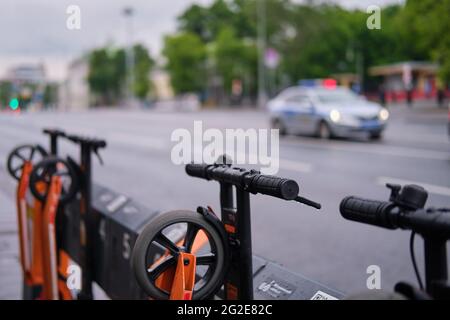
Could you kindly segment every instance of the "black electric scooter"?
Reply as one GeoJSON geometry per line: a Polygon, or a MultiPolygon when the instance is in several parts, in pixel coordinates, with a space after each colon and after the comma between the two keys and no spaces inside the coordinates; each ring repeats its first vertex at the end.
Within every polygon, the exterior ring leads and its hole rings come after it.
{"type": "MultiPolygon", "coordinates": [[[[54,157],[50,157],[39,163],[33,171],[30,181],[30,190],[37,199],[44,202],[48,196],[47,189],[39,190],[35,187],[41,184],[49,185],[52,177],[56,174],[59,176],[70,176],[72,182],[66,193],[64,188],[59,201],[62,204],[66,204],[74,199],[76,193],[80,192],[80,198],[79,207],[77,211],[78,219],[74,217],[70,221],[79,221],[79,242],[74,250],[79,256],[73,257],[79,264],[82,270],[82,286],[78,295],[78,299],[88,300],[93,299],[92,288],[94,263],[93,262],[93,235],[95,232],[95,227],[92,216],[92,202],[91,198],[92,188],[92,154],[96,154],[102,164],[103,162],[99,154],[99,149],[106,148],[106,142],[102,140],[86,138],[73,135],[59,134],[55,131],[49,133],[51,136],[51,143],[52,149],[56,155],[57,150],[56,137],[63,137],[80,146],[80,163],[78,164],[69,157],[67,161],[54,157]],[[63,166],[67,169],[63,172],[56,172],[55,168],[63,166]]],[[[62,209],[58,211],[59,222],[56,224],[58,229],[57,236],[58,249],[65,249],[66,242],[63,233],[66,228],[67,220],[62,209]]]]}
{"type": "Polygon", "coordinates": [[[446,244],[450,237],[450,208],[438,209],[424,209],[428,196],[427,190],[417,185],[407,185],[403,188],[399,185],[388,184],[387,187],[392,191],[389,202],[370,200],[357,197],[347,197],[341,202],[340,211],[345,219],[393,230],[400,229],[412,231],[410,248],[413,265],[419,284],[420,290],[407,283],[396,284],[395,291],[410,299],[450,299],[450,285],[448,281],[447,255],[446,244]],[[425,251],[425,286],[423,283],[417,265],[414,252],[414,241],[416,233],[424,238],[425,251]]]}
{"type": "Polygon", "coordinates": [[[253,279],[250,201],[250,194],[262,194],[288,201],[295,201],[318,209],[322,208],[320,204],[299,196],[299,186],[295,181],[272,176],[263,175],[256,171],[237,168],[221,164],[210,165],[200,164],[191,164],[186,166],[186,171],[188,175],[206,180],[213,180],[219,182],[220,188],[221,218],[217,216],[211,208],[199,207],[196,212],[184,211],[177,211],[165,214],[151,222],[143,231],[137,240],[132,259],[134,271],[139,284],[152,299],[171,299],[173,283],[168,286],[160,278],[176,269],[180,255],[192,253],[192,249],[199,234],[204,233],[208,240],[207,249],[195,256],[196,269],[197,273],[191,299],[195,300],[210,299],[219,292],[224,285],[224,299],[231,300],[253,300],[253,279]],[[183,243],[175,243],[166,236],[165,230],[178,223],[187,223],[187,231],[183,243]],[[158,263],[151,265],[148,260],[147,253],[151,245],[159,245],[167,250],[167,256],[158,263]]]}

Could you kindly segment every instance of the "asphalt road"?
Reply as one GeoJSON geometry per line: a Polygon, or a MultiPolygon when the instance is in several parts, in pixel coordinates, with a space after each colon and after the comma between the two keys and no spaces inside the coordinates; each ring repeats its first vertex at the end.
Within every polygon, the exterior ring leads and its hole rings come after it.
{"type": "MultiPolygon", "coordinates": [[[[430,191],[429,206],[450,206],[450,142],[447,135],[447,114],[444,110],[422,108],[411,110],[398,107],[392,110],[392,118],[384,139],[379,142],[368,142],[363,139],[322,141],[304,137],[287,137],[281,139],[280,148],[281,169],[278,175],[294,179],[299,182],[302,194],[324,204],[321,212],[303,206],[259,195],[252,197],[253,252],[282,264],[288,268],[344,292],[365,289],[368,265],[377,265],[381,268],[382,288],[389,290],[399,280],[415,281],[409,254],[409,232],[385,230],[345,221],[338,212],[340,200],[349,194],[380,199],[388,199],[388,190],[382,186],[388,182],[425,184],[430,191]]],[[[37,113],[18,116],[0,113],[0,160],[0,191],[4,197],[13,200],[15,182],[6,174],[5,163],[8,152],[15,146],[22,143],[37,142],[47,145],[47,141],[40,133],[43,127],[58,127],[70,132],[97,136],[108,140],[109,146],[102,154],[105,166],[95,165],[94,180],[126,194],[152,208],[164,210],[179,209],[194,209],[199,205],[211,205],[218,209],[218,184],[191,178],[186,175],[183,167],[172,164],[170,156],[174,143],[170,141],[171,132],[179,127],[193,131],[194,120],[202,120],[205,128],[267,128],[268,118],[265,113],[252,111],[205,111],[197,113],[169,113],[145,111],[100,110],[82,113],[37,113]]],[[[77,157],[76,149],[68,143],[63,143],[62,150],[77,157]]],[[[417,256],[421,256],[422,240],[416,242],[417,256]]],[[[2,217],[14,218],[15,213],[8,209],[2,217]]]]}

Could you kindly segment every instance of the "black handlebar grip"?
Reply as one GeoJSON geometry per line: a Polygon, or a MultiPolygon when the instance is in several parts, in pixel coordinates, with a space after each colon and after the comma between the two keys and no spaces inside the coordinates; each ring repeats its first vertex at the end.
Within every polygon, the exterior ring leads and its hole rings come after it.
{"type": "Polygon", "coordinates": [[[203,164],[187,164],[185,168],[186,173],[190,176],[199,178],[209,180],[207,173],[207,168],[210,166],[203,164]]]}
{"type": "Polygon", "coordinates": [[[290,201],[294,200],[298,197],[299,191],[299,185],[295,181],[272,176],[258,175],[253,178],[249,188],[250,192],[259,193],[279,198],[290,201]]]}
{"type": "Polygon", "coordinates": [[[95,140],[95,143],[94,143],[97,148],[106,148],[107,144],[105,140],[95,140]]]}
{"type": "Polygon", "coordinates": [[[348,197],[343,199],[340,205],[340,210],[341,214],[345,219],[390,229],[397,229],[397,226],[389,220],[389,215],[394,205],[388,202],[369,200],[356,197],[348,197]]]}

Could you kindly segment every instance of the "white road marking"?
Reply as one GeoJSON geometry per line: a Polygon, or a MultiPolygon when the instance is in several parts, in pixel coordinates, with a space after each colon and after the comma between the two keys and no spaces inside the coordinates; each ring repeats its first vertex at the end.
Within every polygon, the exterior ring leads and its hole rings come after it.
{"type": "Polygon", "coordinates": [[[293,171],[305,173],[310,173],[312,170],[312,165],[309,163],[302,162],[289,160],[285,159],[280,159],[280,169],[293,171]]]}
{"type": "Polygon", "coordinates": [[[450,153],[446,152],[436,151],[424,149],[410,148],[393,146],[386,147],[388,146],[383,146],[383,149],[379,148],[369,149],[359,149],[349,150],[347,151],[363,152],[375,154],[384,155],[403,157],[423,159],[434,160],[439,160],[446,161],[450,160],[450,153]]]}
{"type": "Polygon", "coordinates": [[[376,179],[377,184],[384,185],[387,183],[390,183],[404,185],[412,184],[419,185],[423,187],[429,192],[438,195],[446,196],[450,197],[450,188],[448,187],[434,185],[426,183],[419,182],[402,179],[389,177],[385,177],[381,176],[376,179]]]}

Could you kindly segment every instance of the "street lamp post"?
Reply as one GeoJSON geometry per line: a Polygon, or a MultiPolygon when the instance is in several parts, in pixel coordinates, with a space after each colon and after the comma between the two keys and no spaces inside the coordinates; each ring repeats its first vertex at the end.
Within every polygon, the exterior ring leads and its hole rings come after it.
{"type": "Polygon", "coordinates": [[[262,108],[265,106],[267,98],[266,87],[266,74],[265,59],[266,45],[267,31],[266,0],[258,0],[257,3],[258,25],[258,37],[257,41],[258,49],[258,107],[262,108]]]}
{"type": "Polygon", "coordinates": [[[131,7],[127,7],[123,9],[123,14],[125,18],[126,26],[127,49],[126,52],[126,89],[125,87],[126,102],[129,108],[131,106],[134,99],[134,92],[133,88],[134,82],[134,71],[135,59],[133,49],[133,23],[132,19],[134,14],[134,9],[131,7]]]}

